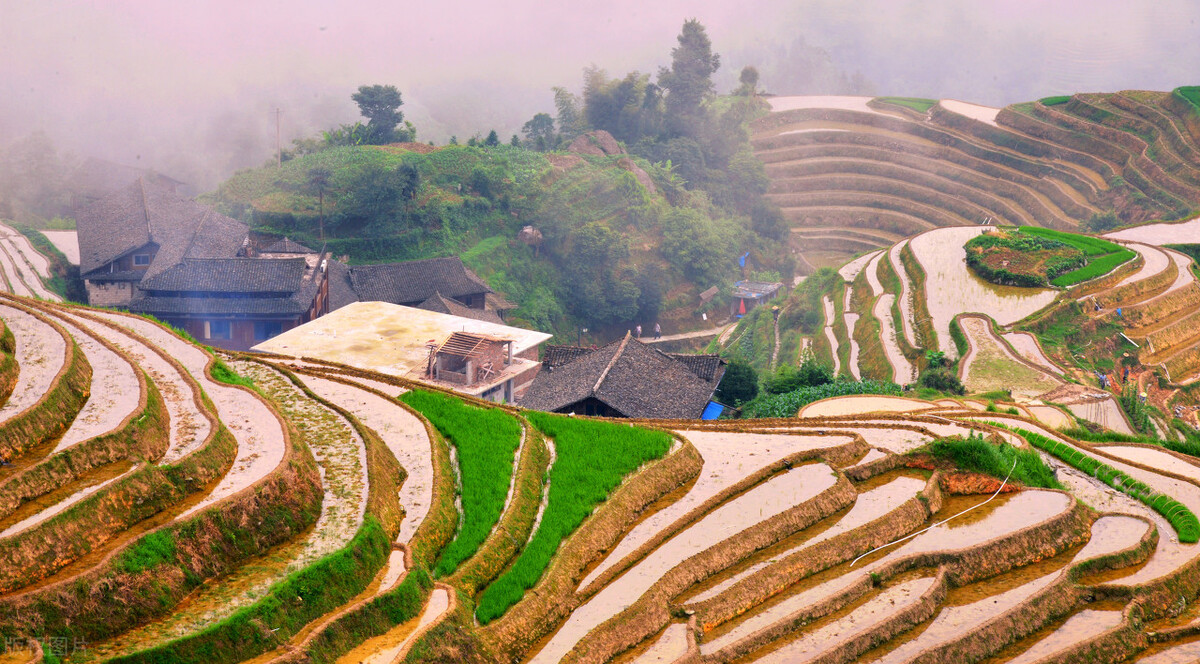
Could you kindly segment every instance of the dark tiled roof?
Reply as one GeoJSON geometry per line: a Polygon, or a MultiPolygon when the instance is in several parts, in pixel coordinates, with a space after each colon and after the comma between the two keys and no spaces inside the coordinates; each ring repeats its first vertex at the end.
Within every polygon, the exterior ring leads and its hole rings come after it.
{"type": "Polygon", "coordinates": [[[329,311],[331,312],[352,303],[360,301],[353,288],[350,278],[349,268],[341,262],[330,259],[327,266],[327,277],[329,281],[329,311]]]}
{"type": "Polygon", "coordinates": [[[585,353],[575,346],[561,352],[546,348],[546,356],[560,360],[573,356],[564,363],[543,368],[519,404],[526,408],[548,411],[563,409],[591,396],[629,417],[679,419],[699,417],[724,373],[724,364],[717,357],[711,380],[702,379],[692,368],[699,362],[685,362],[641,343],[627,334],[624,339],[585,353]]]}
{"type": "Polygon", "coordinates": [[[76,213],[81,273],[85,278],[108,263],[148,244],[158,245],[158,252],[143,277],[148,279],[188,258],[228,258],[236,256],[248,231],[245,224],[217,213],[210,208],[178,194],[171,189],[140,177],[133,184],[86,207],[76,213]]]}
{"type": "Polygon", "coordinates": [[[303,277],[307,268],[305,258],[273,259],[239,258],[207,258],[203,259],[187,259],[154,276],[143,279],[140,289],[150,292],[183,292],[196,293],[209,292],[232,293],[294,293],[301,289],[303,277]]]}
{"type": "Polygon", "coordinates": [[[437,293],[447,297],[456,298],[472,295],[490,293],[491,289],[478,277],[465,267],[458,257],[447,257],[387,264],[350,267],[351,284],[361,301],[382,301],[397,304],[415,304],[423,302],[437,293]]]}
{"type": "Polygon", "coordinates": [[[136,282],[140,281],[144,275],[144,270],[130,270],[126,271],[106,272],[95,272],[87,276],[97,281],[113,281],[136,282]]]}
{"type": "Polygon", "coordinates": [[[485,321],[503,325],[504,321],[493,311],[482,309],[474,309],[452,299],[441,296],[439,292],[435,294],[417,306],[417,308],[447,314],[485,321]]]}
{"type": "Polygon", "coordinates": [[[306,313],[312,305],[312,294],[302,293],[284,297],[243,297],[239,298],[219,297],[162,297],[146,295],[136,298],[127,306],[130,311],[141,313],[149,313],[159,317],[165,316],[194,315],[268,315],[284,317],[294,317],[306,313]]]}
{"type": "Polygon", "coordinates": [[[542,360],[544,368],[555,368],[567,364],[596,350],[595,348],[577,346],[561,345],[547,345],[544,349],[542,360]]]}
{"type": "Polygon", "coordinates": [[[723,376],[725,363],[717,354],[699,354],[665,353],[670,357],[682,363],[700,378],[707,381],[711,381],[715,378],[719,382],[720,376],[723,376]]]}
{"type": "Polygon", "coordinates": [[[261,251],[261,253],[286,253],[309,254],[318,253],[318,252],[294,241],[285,236],[283,239],[273,243],[261,251]]]}

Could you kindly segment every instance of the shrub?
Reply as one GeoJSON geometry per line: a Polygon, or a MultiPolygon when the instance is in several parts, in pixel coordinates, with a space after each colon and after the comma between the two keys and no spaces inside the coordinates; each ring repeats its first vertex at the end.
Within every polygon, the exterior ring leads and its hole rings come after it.
{"type": "Polygon", "coordinates": [[[1035,450],[1020,450],[1006,443],[995,444],[987,441],[981,436],[973,433],[966,438],[955,437],[936,440],[925,448],[932,456],[948,460],[960,468],[1001,478],[1008,476],[1026,486],[1059,489],[1065,488],[1055,478],[1054,471],[1045,464],[1035,450]]]}
{"type": "Polygon", "coordinates": [[[662,457],[670,448],[673,439],[666,433],[608,421],[579,419],[547,413],[529,412],[526,418],[538,429],[553,440],[555,457],[548,479],[549,485],[547,501],[539,527],[512,566],[480,595],[476,615],[481,623],[486,623],[500,616],[536,584],[563,540],[571,534],[620,483],[624,477],[645,463],[662,457]]]}
{"type": "Polygon", "coordinates": [[[746,418],[778,418],[795,416],[801,407],[810,403],[835,396],[866,394],[897,395],[901,394],[901,387],[891,382],[871,380],[861,381],[841,381],[813,387],[805,387],[787,393],[774,395],[762,395],[743,406],[742,416],[746,418]]]}
{"type": "Polygon", "coordinates": [[[934,368],[926,371],[920,375],[919,382],[921,386],[952,394],[960,395],[965,393],[965,388],[954,373],[945,368],[934,368]]]}
{"type": "Polygon", "coordinates": [[[513,470],[516,450],[520,442],[521,426],[515,418],[501,410],[472,407],[450,396],[421,390],[412,390],[401,395],[400,399],[421,412],[456,449],[459,469],[462,518],[459,530],[454,539],[443,551],[435,567],[435,575],[443,576],[452,573],[459,564],[473,555],[489,534],[503,511],[513,470]]]}
{"type": "Polygon", "coordinates": [[[813,387],[834,383],[834,377],[830,368],[811,359],[806,359],[797,369],[788,365],[781,366],[773,377],[767,380],[763,390],[770,394],[781,394],[789,392],[805,387],[813,387]]]}
{"type": "Polygon", "coordinates": [[[753,367],[743,362],[737,361],[731,361],[727,367],[724,375],[716,391],[717,398],[724,403],[730,404],[735,406],[755,398],[758,393],[758,377],[753,367]]]}
{"type": "Polygon", "coordinates": [[[1114,211],[1110,210],[1105,212],[1098,212],[1093,214],[1080,225],[1092,232],[1101,233],[1109,231],[1120,225],[1121,221],[1114,211]]]}

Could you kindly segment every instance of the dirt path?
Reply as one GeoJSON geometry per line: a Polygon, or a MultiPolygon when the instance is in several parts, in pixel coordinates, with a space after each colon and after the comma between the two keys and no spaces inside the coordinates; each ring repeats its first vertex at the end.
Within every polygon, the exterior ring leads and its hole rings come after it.
{"type": "Polygon", "coordinates": [[[681,340],[702,338],[715,336],[720,337],[733,328],[736,324],[731,322],[719,327],[706,330],[700,330],[689,332],[670,335],[665,335],[657,339],[650,337],[643,337],[642,342],[648,344],[661,343],[681,340]]]}
{"type": "Polygon", "coordinates": [[[779,317],[776,315],[774,322],[774,344],[772,353],[770,367],[773,372],[777,366],[780,343],[780,332],[779,317]]]}

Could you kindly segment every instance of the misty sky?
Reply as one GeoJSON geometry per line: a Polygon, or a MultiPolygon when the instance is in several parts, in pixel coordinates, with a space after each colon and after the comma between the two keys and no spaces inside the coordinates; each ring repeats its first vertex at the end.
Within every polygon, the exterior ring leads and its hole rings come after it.
{"type": "Polygon", "coordinates": [[[0,144],[42,129],[65,151],[159,169],[206,189],[236,169],[261,164],[274,152],[274,108],[283,108],[283,142],[359,118],[349,96],[359,84],[390,83],[402,90],[405,116],[417,125],[419,139],[442,143],[452,134],[463,140],[494,128],[507,138],[537,111],[553,111],[551,86],[579,89],[582,69],[593,62],[613,75],[665,66],[683,20],[698,17],[723,57],[718,87],[728,90],[743,64],[759,65],[764,88],[779,94],[804,92],[773,87],[790,65],[786,49],[798,40],[829,51],[832,64],[848,74],[861,73],[880,94],[955,98],[994,105],[1071,92],[1171,88],[1200,82],[1200,3],[1193,0],[921,0],[738,0],[562,2],[511,0],[504,2],[198,0],[189,3],[125,0],[0,0],[0,144]]]}

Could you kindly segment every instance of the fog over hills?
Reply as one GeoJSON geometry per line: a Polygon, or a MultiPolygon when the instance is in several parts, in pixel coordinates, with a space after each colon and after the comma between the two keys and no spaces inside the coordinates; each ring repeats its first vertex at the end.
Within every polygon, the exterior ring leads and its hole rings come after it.
{"type": "Polygon", "coordinates": [[[118,0],[99,2],[54,1],[0,4],[0,74],[7,90],[0,97],[0,144],[43,129],[62,150],[161,169],[206,189],[237,169],[260,164],[274,152],[274,108],[281,108],[283,142],[358,118],[349,94],[362,83],[393,83],[404,93],[404,115],[417,126],[420,140],[442,141],[497,129],[503,137],[515,133],[533,113],[552,110],[551,86],[580,87],[581,69],[593,63],[616,75],[661,67],[684,18],[697,17],[707,28],[723,64],[716,81],[722,91],[732,88],[742,65],[758,65],[765,88],[776,93],[874,93],[959,98],[996,106],[1053,94],[1133,88],[1168,89],[1200,80],[1199,6],[1187,0],[1150,2],[1017,0],[964,3],[953,0],[844,2],[837,0],[646,3],[622,0],[604,3],[480,2],[236,2],[225,0],[185,5],[118,0]]]}

